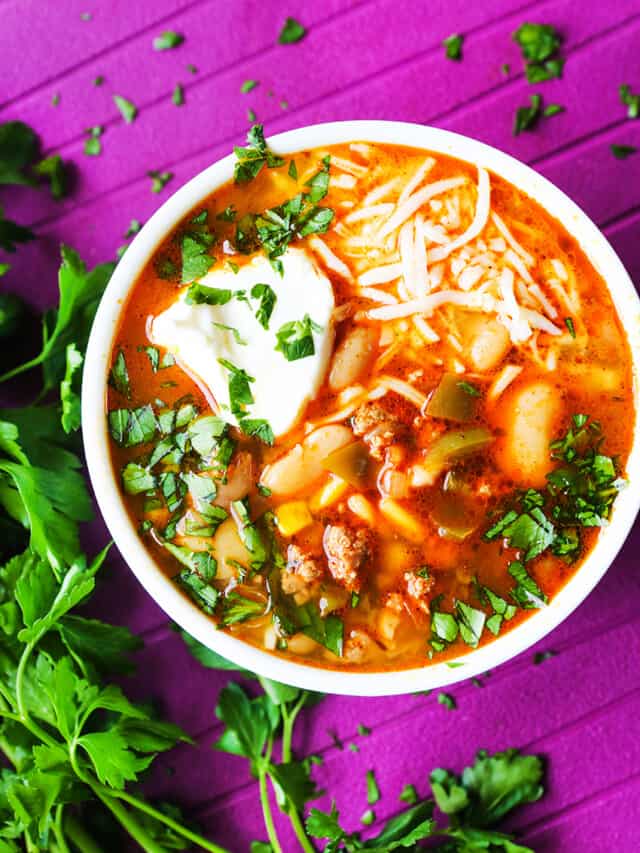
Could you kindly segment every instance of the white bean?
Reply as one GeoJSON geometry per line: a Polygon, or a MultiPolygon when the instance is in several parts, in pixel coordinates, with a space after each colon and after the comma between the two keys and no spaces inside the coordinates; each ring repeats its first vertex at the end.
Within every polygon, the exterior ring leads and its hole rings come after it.
{"type": "Polygon", "coordinates": [[[370,365],[376,353],[376,346],[378,339],[378,332],[371,327],[359,326],[351,330],[337,348],[334,354],[328,381],[330,388],[334,391],[338,391],[355,383],[370,365]]]}

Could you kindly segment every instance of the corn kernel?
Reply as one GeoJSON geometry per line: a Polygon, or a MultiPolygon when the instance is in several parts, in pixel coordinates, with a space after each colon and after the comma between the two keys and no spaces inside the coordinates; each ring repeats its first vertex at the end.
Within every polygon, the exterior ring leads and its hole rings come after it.
{"type": "Polygon", "coordinates": [[[417,543],[421,543],[424,539],[424,531],[422,525],[418,519],[406,510],[392,498],[382,498],[379,503],[379,508],[381,512],[390,523],[399,529],[404,536],[411,541],[417,543]]]}
{"type": "Polygon", "coordinates": [[[280,532],[283,536],[292,536],[312,523],[313,519],[306,502],[301,500],[287,502],[280,505],[275,511],[275,516],[277,525],[280,532]]]}
{"type": "Polygon", "coordinates": [[[331,505],[341,498],[343,494],[347,491],[349,484],[341,478],[334,475],[331,475],[328,481],[314,493],[310,499],[309,504],[311,511],[316,512],[331,505]]]}

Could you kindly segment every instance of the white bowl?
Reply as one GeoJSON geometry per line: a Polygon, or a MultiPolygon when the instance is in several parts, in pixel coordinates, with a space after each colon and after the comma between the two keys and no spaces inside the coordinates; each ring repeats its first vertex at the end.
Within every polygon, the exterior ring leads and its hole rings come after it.
{"type": "MultiPolygon", "coordinates": [[[[119,263],[101,301],[88,344],[83,378],[82,413],[84,444],[91,481],[102,514],[120,552],[142,585],[170,618],[205,645],[244,668],[273,679],[307,689],[330,693],[369,696],[400,694],[441,687],[490,670],[536,643],[565,619],[592,590],[613,561],[630,530],[640,506],[640,448],[638,419],[634,425],[633,444],[627,467],[632,486],[618,496],[609,525],[601,532],[596,544],[579,569],[549,605],[497,639],[458,658],[463,665],[453,668],[443,662],[408,670],[373,673],[358,673],[323,669],[261,650],[216,629],[211,619],[196,607],[157,566],[128,516],[111,464],[105,405],[105,396],[110,354],[121,309],[135,280],[159,244],[181,219],[201,201],[232,177],[235,156],[231,155],[202,171],[168,199],[143,227],[119,263]]],[[[314,125],[283,133],[268,139],[275,152],[286,154],[337,143],[364,141],[405,145],[450,155],[489,168],[525,192],[562,223],[577,240],[608,286],[632,350],[635,402],[638,406],[638,373],[640,366],[640,301],[625,269],[605,237],[579,207],[545,178],[507,154],[472,139],[443,130],[407,123],[383,121],[349,121],[314,125]]]]}

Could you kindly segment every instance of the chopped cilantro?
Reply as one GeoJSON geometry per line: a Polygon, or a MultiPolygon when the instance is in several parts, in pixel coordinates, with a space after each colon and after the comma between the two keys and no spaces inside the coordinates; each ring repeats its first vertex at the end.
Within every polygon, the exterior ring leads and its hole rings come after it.
{"type": "Polygon", "coordinates": [[[287,110],[289,107],[289,105],[287,101],[285,100],[281,100],[279,103],[280,108],[283,110],[287,110]]]}
{"type": "Polygon", "coordinates": [[[264,601],[258,601],[247,598],[233,590],[224,597],[222,604],[222,611],[220,622],[223,626],[227,626],[238,623],[263,615],[265,611],[265,605],[264,601]]]}
{"type": "Polygon", "coordinates": [[[155,51],[163,51],[176,48],[184,42],[184,36],[177,32],[168,30],[170,31],[164,31],[161,35],[154,38],[153,43],[153,47],[155,51]]]}
{"type": "Polygon", "coordinates": [[[250,513],[249,500],[246,496],[243,500],[235,500],[231,502],[231,508],[233,516],[237,526],[240,539],[251,555],[251,565],[252,569],[257,570],[263,566],[268,557],[268,552],[261,534],[257,527],[251,520],[250,513]]]}
{"type": "Polygon", "coordinates": [[[159,350],[155,346],[145,345],[139,345],[137,348],[138,352],[145,352],[150,362],[151,366],[153,372],[156,373],[159,368],[160,361],[159,354],[159,350]]]}
{"type": "Polygon", "coordinates": [[[233,205],[229,205],[222,211],[216,215],[216,219],[222,221],[230,222],[234,222],[237,215],[237,211],[233,205]]]}
{"type": "Polygon", "coordinates": [[[219,364],[229,371],[228,389],[231,412],[239,418],[244,417],[246,406],[250,405],[255,402],[249,385],[255,381],[254,377],[248,375],[245,370],[234,365],[226,359],[222,358],[217,359],[219,364]]]}
{"type": "Polygon", "coordinates": [[[439,704],[443,705],[447,710],[452,711],[457,709],[457,704],[455,698],[450,694],[443,692],[439,692],[437,696],[437,700],[439,704]]]}
{"type": "Polygon", "coordinates": [[[52,106],[56,107],[59,105],[60,101],[60,94],[55,92],[52,96],[51,101],[52,106]]]}
{"type": "Polygon", "coordinates": [[[640,116],[640,94],[634,94],[628,84],[622,84],[619,88],[619,93],[620,99],[623,105],[627,106],[627,115],[629,119],[638,119],[640,116]]]}
{"type": "Polygon", "coordinates": [[[453,34],[444,39],[442,43],[445,48],[445,52],[446,58],[454,61],[458,61],[462,59],[462,54],[463,36],[458,34],[453,34]]]}
{"type": "Polygon", "coordinates": [[[213,326],[223,331],[226,331],[231,333],[235,341],[239,345],[247,346],[247,341],[242,338],[237,328],[221,323],[213,321],[213,326]]]}
{"type": "Polygon", "coordinates": [[[315,354],[315,348],[313,336],[313,332],[319,333],[323,328],[312,321],[307,313],[301,321],[291,321],[282,325],[276,333],[277,343],[275,349],[283,354],[287,361],[295,361],[315,354]]]}
{"type": "Polygon", "coordinates": [[[142,226],[140,222],[136,219],[132,219],[126,232],[124,235],[125,239],[135,235],[140,231],[142,226]]]}
{"type": "Polygon", "coordinates": [[[525,71],[527,81],[532,84],[543,82],[556,78],[561,78],[564,65],[564,59],[551,59],[541,64],[533,63],[527,64],[525,71]]]}
{"type": "Polygon", "coordinates": [[[185,104],[184,93],[184,87],[180,84],[176,84],[172,94],[172,103],[177,106],[181,106],[185,104]]]}
{"type": "Polygon", "coordinates": [[[523,23],[513,35],[513,39],[519,44],[524,59],[529,62],[540,63],[550,58],[558,49],[560,45],[560,36],[552,25],[529,23],[523,23]]]}
{"type": "Polygon", "coordinates": [[[297,181],[298,179],[298,173],[295,161],[292,159],[289,164],[288,171],[288,175],[292,180],[297,181]]]}
{"type": "Polygon", "coordinates": [[[251,108],[250,107],[247,111],[247,120],[250,122],[255,122],[255,121],[257,117],[255,111],[251,108]]]}
{"type": "Polygon", "coordinates": [[[93,86],[98,87],[102,86],[104,84],[105,80],[104,76],[100,75],[96,76],[93,81],[93,86]]]}
{"type": "Polygon", "coordinates": [[[275,438],[271,427],[267,421],[263,419],[254,419],[245,417],[239,421],[239,425],[242,432],[249,436],[257,437],[264,443],[270,446],[274,444],[275,438]]]}
{"type": "Polygon", "coordinates": [[[251,79],[246,79],[241,85],[240,90],[242,94],[247,93],[253,90],[259,85],[259,81],[251,79]]]}
{"type": "Polygon", "coordinates": [[[503,76],[509,76],[510,72],[510,65],[507,63],[505,63],[501,65],[500,70],[503,76]]]}
{"type": "Polygon", "coordinates": [[[549,601],[533,578],[529,574],[522,563],[518,561],[514,561],[509,565],[508,570],[509,574],[515,579],[516,583],[515,588],[511,590],[511,596],[521,609],[540,609],[549,601]]]}
{"type": "Polygon", "coordinates": [[[570,317],[566,317],[564,321],[566,326],[570,333],[572,338],[576,339],[576,333],[573,319],[570,317]]]}
{"type": "Polygon", "coordinates": [[[361,736],[369,736],[371,733],[371,729],[363,724],[358,724],[357,729],[358,734],[361,736]]]}
{"type": "Polygon", "coordinates": [[[539,665],[545,661],[556,656],[556,652],[552,650],[549,650],[541,652],[536,652],[533,657],[533,661],[534,665],[539,665]]]}
{"type": "Polygon", "coordinates": [[[258,483],[256,487],[259,494],[264,497],[268,497],[272,495],[271,489],[265,486],[260,483],[258,483]]]}
{"type": "Polygon", "coordinates": [[[147,176],[152,179],[151,192],[154,193],[160,193],[166,185],[173,177],[173,173],[168,171],[163,172],[156,170],[151,170],[147,172],[147,176]]]}
{"type": "Polygon", "coordinates": [[[285,162],[282,158],[275,155],[268,147],[265,139],[262,125],[256,124],[249,131],[247,135],[247,147],[233,147],[237,160],[234,169],[234,179],[236,183],[246,183],[254,179],[265,165],[269,168],[281,167],[285,162]]]}
{"type": "Polygon", "coordinates": [[[513,134],[517,135],[524,131],[531,130],[535,125],[539,119],[541,114],[541,96],[533,93],[530,97],[530,106],[526,107],[521,107],[517,109],[514,123],[513,134]]]}
{"type": "MultiPolygon", "coordinates": [[[[189,229],[184,232],[181,241],[182,270],[181,281],[185,284],[205,275],[215,262],[215,258],[208,251],[214,242],[215,236],[210,229],[207,221],[208,217],[208,211],[204,210],[192,220],[189,229]]],[[[208,291],[214,291],[214,288],[203,288],[208,291]]]]}
{"type": "Polygon", "coordinates": [[[613,144],[610,146],[612,154],[618,159],[623,160],[637,152],[637,148],[633,146],[620,144],[613,144]]]}
{"type": "Polygon", "coordinates": [[[456,603],[457,620],[461,638],[466,644],[473,648],[477,646],[480,640],[484,626],[486,617],[485,613],[458,599],[456,603]]]}
{"type": "Polygon", "coordinates": [[[546,106],[543,111],[543,116],[547,117],[551,117],[555,115],[559,114],[565,111],[565,107],[559,104],[551,103],[546,106]]]}
{"type": "Polygon", "coordinates": [[[209,287],[198,283],[195,283],[189,286],[185,300],[187,304],[226,305],[233,297],[233,293],[230,289],[209,287]]]}
{"type": "Polygon", "coordinates": [[[373,770],[368,770],[366,774],[367,798],[368,805],[375,805],[380,799],[380,790],[373,770]]]}
{"type": "Polygon", "coordinates": [[[98,156],[101,152],[102,148],[100,138],[103,133],[103,126],[94,126],[86,131],[88,137],[85,141],[84,150],[85,155],[90,156],[98,156]]]}
{"type": "Polygon", "coordinates": [[[156,478],[148,469],[134,462],[130,462],[122,469],[122,481],[124,490],[129,494],[135,495],[155,489],[156,484],[156,478]]]}
{"type": "Polygon", "coordinates": [[[304,184],[310,188],[308,196],[310,201],[314,204],[321,200],[327,195],[329,184],[330,155],[323,157],[321,169],[304,184]]]}
{"type": "Polygon", "coordinates": [[[129,376],[124,353],[120,348],[111,369],[109,376],[109,383],[118,393],[130,400],[131,394],[129,376]]]}
{"type": "Polygon", "coordinates": [[[133,409],[116,409],[109,412],[108,419],[110,434],[119,446],[129,447],[150,442],[156,434],[157,426],[156,418],[152,408],[148,405],[133,409]]]}
{"type": "Polygon", "coordinates": [[[399,796],[400,801],[404,802],[410,805],[417,803],[419,798],[415,786],[412,784],[406,784],[403,788],[399,796]]]}
{"type": "Polygon", "coordinates": [[[114,95],[113,98],[114,102],[121,114],[126,124],[132,123],[135,119],[138,113],[137,107],[129,100],[119,95],[114,95]]]}
{"type": "Polygon", "coordinates": [[[291,44],[300,41],[306,34],[306,28],[292,17],[287,17],[279,35],[278,40],[279,44],[291,44]]]}
{"type": "Polygon", "coordinates": [[[196,66],[192,64],[187,64],[186,68],[188,72],[192,74],[197,74],[198,70],[196,66]]]}
{"type": "Polygon", "coordinates": [[[256,318],[262,327],[267,331],[269,327],[269,321],[275,306],[277,299],[276,293],[270,285],[263,283],[259,283],[253,286],[250,293],[252,298],[259,300],[259,305],[256,311],[256,318]]]}

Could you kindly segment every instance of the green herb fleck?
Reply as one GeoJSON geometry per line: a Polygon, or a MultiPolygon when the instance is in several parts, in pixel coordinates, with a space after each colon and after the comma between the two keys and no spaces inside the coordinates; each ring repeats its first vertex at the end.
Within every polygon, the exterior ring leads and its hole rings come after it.
{"type": "Polygon", "coordinates": [[[180,84],[176,84],[172,94],[172,103],[177,106],[181,106],[185,104],[184,93],[184,87],[180,84]]]}
{"type": "Polygon", "coordinates": [[[445,52],[446,58],[455,61],[460,61],[462,58],[462,54],[463,36],[458,34],[453,34],[444,39],[442,43],[445,48],[445,52]]]}
{"type": "Polygon", "coordinates": [[[640,94],[634,94],[628,84],[622,84],[619,88],[619,93],[620,99],[623,105],[627,106],[627,115],[629,119],[638,119],[640,116],[640,94]]]}
{"type": "Polygon", "coordinates": [[[293,361],[314,355],[315,351],[313,332],[318,333],[322,331],[322,327],[312,321],[307,313],[301,321],[291,321],[282,325],[276,333],[277,343],[275,349],[283,354],[287,361],[293,361]]]}
{"type": "Polygon", "coordinates": [[[251,79],[247,79],[241,84],[240,91],[244,94],[249,92],[256,88],[259,84],[259,81],[251,79]]]}
{"type": "Polygon", "coordinates": [[[618,159],[622,160],[626,159],[632,155],[637,152],[637,148],[633,146],[620,144],[613,144],[610,146],[612,154],[618,159]]]}
{"type": "Polygon", "coordinates": [[[306,28],[292,17],[287,17],[278,38],[278,42],[281,44],[290,44],[298,42],[306,35],[306,28]]]}
{"type": "Polygon", "coordinates": [[[84,145],[84,153],[88,156],[98,156],[101,152],[102,148],[100,138],[103,133],[103,126],[95,126],[85,131],[88,135],[84,145]]]}
{"type": "Polygon", "coordinates": [[[153,39],[153,48],[157,51],[163,51],[176,48],[182,44],[185,40],[183,35],[174,31],[165,31],[160,35],[153,39]]]}
{"type": "Polygon", "coordinates": [[[374,770],[368,770],[366,774],[367,798],[368,805],[375,805],[380,799],[380,790],[375,775],[374,770]]]}
{"type": "Polygon", "coordinates": [[[541,112],[541,96],[533,93],[530,97],[530,107],[521,107],[517,109],[514,123],[513,134],[517,135],[524,131],[532,130],[540,118],[541,112]]]}
{"type": "Polygon", "coordinates": [[[457,704],[455,698],[450,694],[444,692],[440,692],[437,696],[437,700],[439,704],[443,705],[447,710],[452,711],[457,709],[457,704]]]}
{"type": "Polygon", "coordinates": [[[168,171],[151,170],[147,172],[147,176],[152,179],[151,192],[154,193],[160,193],[165,186],[174,177],[173,173],[168,171]]]}
{"type": "Polygon", "coordinates": [[[138,113],[137,107],[129,100],[119,95],[114,95],[113,98],[114,102],[121,114],[126,124],[132,124],[138,113]]]}

